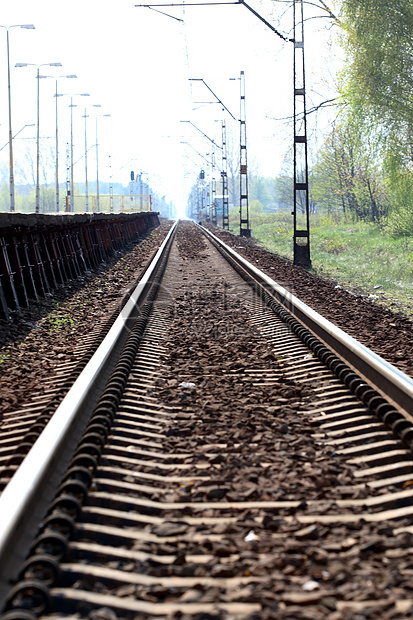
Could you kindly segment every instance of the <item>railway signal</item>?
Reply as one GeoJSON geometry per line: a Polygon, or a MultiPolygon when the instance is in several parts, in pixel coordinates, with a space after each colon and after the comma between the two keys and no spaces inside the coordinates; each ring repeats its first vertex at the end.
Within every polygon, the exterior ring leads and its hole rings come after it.
{"type": "MultiPolygon", "coordinates": [[[[310,248],[309,214],[308,179],[308,163],[305,83],[304,44],[304,33],[303,0],[292,0],[293,10],[293,37],[289,38],[278,30],[262,16],[243,0],[224,1],[218,0],[212,3],[203,1],[186,3],[178,2],[169,2],[157,3],[155,7],[186,6],[210,6],[234,4],[241,4],[252,13],[280,38],[284,41],[293,43],[294,48],[293,57],[294,89],[294,135],[293,142],[294,158],[293,219],[294,228],[293,237],[294,264],[311,269],[310,248]],[[305,224],[298,226],[297,217],[297,207],[299,203],[304,214],[305,224]],[[299,12],[295,9],[299,3],[299,12]]],[[[251,237],[251,231],[249,225],[247,160],[246,151],[245,94],[245,82],[244,71],[241,72],[240,159],[240,236],[251,237]]],[[[135,8],[154,8],[153,4],[139,4],[135,8]]]]}

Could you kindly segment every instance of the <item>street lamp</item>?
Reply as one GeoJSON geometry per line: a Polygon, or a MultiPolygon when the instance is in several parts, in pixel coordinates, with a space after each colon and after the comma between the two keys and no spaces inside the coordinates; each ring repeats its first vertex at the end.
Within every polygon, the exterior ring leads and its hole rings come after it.
{"type": "Polygon", "coordinates": [[[39,96],[40,92],[39,88],[40,78],[40,66],[62,67],[61,62],[58,63],[43,63],[39,65],[32,63],[16,63],[15,67],[21,68],[19,67],[35,66],[37,69],[37,137],[37,145],[36,168],[36,200],[35,209],[36,213],[40,213],[40,135],[39,131],[40,123],[40,104],[40,98],[39,96]]]}
{"type": "Polygon", "coordinates": [[[107,117],[105,118],[112,116],[109,114],[104,114],[102,115],[98,115],[95,120],[96,122],[96,189],[97,193],[96,196],[97,200],[97,204],[96,206],[97,212],[100,212],[100,204],[99,181],[99,170],[98,147],[98,118],[107,117]]]}
{"type": "MultiPolygon", "coordinates": [[[[77,107],[76,104],[73,104],[73,96],[90,96],[89,93],[78,93],[76,94],[70,95],[71,99],[70,107],[71,113],[70,117],[71,121],[71,137],[70,160],[70,211],[74,213],[74,181],[73,170],[74,166],[73,149],[73,107],[77,107]]],[[[69,190],[66,199],[66,210],[68,210],[68,198],[69,190]]],[[[62,94],[58,96],[65,96],[65,94],[62,94]]]]}
{"type": "Polygon", "coordinates": [[[84,108],[85,130],[85,211],[88,212],[88,182],[87,161],[87,120],[86,107],[99,107],[100,109],[101,105],[99,104],[92,104],[89,106],[85,106],[84,108]]]}
{"type": "Polygon", "coordinates": [[[112,159],[110,154],[109,156],[109,181],[110,179],[109,186],[110,206],[110,211],[112,214],[113,210],[113,192],[112,173],[112,159]]]}
{"type": "Polygon", "coordinates": [[[13,137],[12,134],[11,105],[11,95],[10,72],[9,36],[9,30],[12,28],[35,29],[34,24],[24,24],[22,25],[14,25],[7,27],[0,24],[0,27],[6,29],[7,37],[7,60],[8,82],[8,102],[9,124],[9,168],[10,186],[9,190],[10,194],[10,211],[15,212],[15,199],[14,176],[13,151],[12,144],[13,137]]]}
{"type": "Polygon", "coordinates": [[[77,78],[77,75],[69,74],[71,75],[56,76],[39,76],[39,79],[46,78],[51,78],[55,79],[55,93],[54,97],[56,98],[55,107],[55,118],[56,122],[55,137],[55,172],[56,194],[56,212],[59,212],[59,186],[58,167],[59,163],[58,158],[58,99],[56,99],[60,96],[58,93],[58,79],[65,78],[70,78],[72,79],[77,78]]]}

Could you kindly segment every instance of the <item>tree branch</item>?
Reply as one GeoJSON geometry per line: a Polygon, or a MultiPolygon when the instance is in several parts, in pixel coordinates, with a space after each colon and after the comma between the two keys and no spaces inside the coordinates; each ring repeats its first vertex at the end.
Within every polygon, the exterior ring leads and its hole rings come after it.
{"type": "MultiPolygon", "coordinates": [[[[338,99],[342,98],[341,94],[340,96],[324,101],[306,111],[307,115],[315,112],[320,109],[325,107],[329,107],[346,104],[346,102],[337,102],[338,99]]],[[[279,121],[289,121],[293,119],[293,115],[287,117],[281,118],[277,118],[267,117],[272,120],[279,121]]]]}

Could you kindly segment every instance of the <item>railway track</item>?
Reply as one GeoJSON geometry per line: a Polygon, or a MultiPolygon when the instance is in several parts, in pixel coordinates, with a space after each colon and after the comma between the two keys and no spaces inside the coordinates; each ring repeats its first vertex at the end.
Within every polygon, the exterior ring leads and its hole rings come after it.
{"type": "Polygon", "coordinates": [[[38,315],[28,315],[32,328],[32,336],[28,341],[20,331],[17,322],[13,329],[7,328],[8,338],[22,345],[3,349],[0,357],[2,374],[0,390],[1,394],[0,435],[0,492],[2,491],[50,419],[56,409],[109,330],[154,256],[170,225],[166,224],[157,231],[156,239],[149,239],[137,245],[126,259],[121,258],[121,271],[108,269],[90,286],[84,286],[80,295],[75,300],[77,316],[72,314],[71,302],[61,305],[64,292],[60,291],[60,300],[50,305],[59,309],[59,313],[50,315],[43,321],[37,322],[38,315]],[[62,326],[70,322],[74,325],[81,323],[80,330],[76,329],[76,337],[71,330],[55,328],[60,322],[62,326]],[[4,363],[17,359],[22,361],[17,370],[14,363],[4,363]],[[93,295],[99,298],[98,306],[93,303],[93,295]],[[30,390],[30,378],[35,385],[35,390],[30,390]],[[69,340],[76,343],[66,347],[69,340]],[[118,286],[110,286],[114,280],[118,286]]]}
{"type": "Polygon", "coordinates": [[[204,231],[185,221],[172,230],[117,320],[0,496],[0,595],[5,619],[62,618],[107,619],[145,617],[187,618],[402,618],[412,613],[411,572],[413,496],[412,421],[412,381],[343,334],[204,231]]]}

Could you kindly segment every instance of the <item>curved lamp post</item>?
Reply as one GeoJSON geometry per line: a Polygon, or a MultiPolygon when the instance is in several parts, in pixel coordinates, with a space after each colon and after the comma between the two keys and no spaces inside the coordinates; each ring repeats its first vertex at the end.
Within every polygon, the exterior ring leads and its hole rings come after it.
{"type": "Polygon", "coordinates": [[[77,107],[77,105],[73,103],[73,97],[80,96],[90,96],[89,93],[77,93],[73,94],[63,93],[61,94],[57,94],[57,97],[62,96],[70,96],[70,130],[71,139],[70,144],[70,189],[71,190],[67,189],[66,203],[66,211],[74,212],[74,180],[73,171],[74,167],[73,146],[73,107],[77,107]],[[69,195],[70,197],[70,209],[69,206],[69,195]]]}
{"type": "Polygon", "coordinates": [[[86,107],[99,107],[100,109],[101,105],[99,104],[91,104],[89,105],[84,107],[85,130],[85,210],[87,213],[89,209],[88,198],[88,179],[87,158],[87,120],[88,116],[86,112],[86,107]]]}
{"type": "Polygon", "coordinates": [[[100,212],[100,203],[99,180],[99,170],[98,147],[98,118],[106,118],[112,116],[109,114],[101,114],[103,115],[98,115],[95,120],[96,124],[96,190],[97,192],[96,197],[97,201],[96,208],[97,212],[100,212]]]}
{"type": "Polygon", "coordinates": [[[15,197],[14,176],[13,147],[12,143],[13,139],[12,132],[11,107],[11,94],[10,71],[9,35],[9,30],[12,28],[35,29],[34,24],[24,24],[20,25],[14,25],[7,27],[0,24],[0,27],[6,29],[7,37],[7,61],[8,83],[8,105],[9,127],[9,158],[10,196],[10,211],[15,212],[15,197]]]}
{"type": "Polygon", "coordinates": [[[58,151],[58,96],[60,96],[58,93],[58,79],[67,78],[74,79],[78,76],[70,73],[69,75],[56,76],[39,76],[39,79],[46,78],[50,78],[55,79],[55,93],[54,97],[56,98],[55,107],[55,120],[56,124],[55,133],[55,173],[56,195],[56,212],[59,212],[59,181],[58,168],[59,164],[58,151]]]}
{"type": "Polygon", "coordinates": [[[39,132],[40,122],[40,103],[39,98],[40,90],[39,92],[40,74],[40,66],[62,67],[61,62],[58,63],[43,63],[39,65],[32,63],[16,63],[15,67],[21,68],[19,67],[35,66],[37,69],[37,137],[37,145],[36,168],[36,195],[35,212],[38,213],[40,212],[40,136],[39,132]]]}

